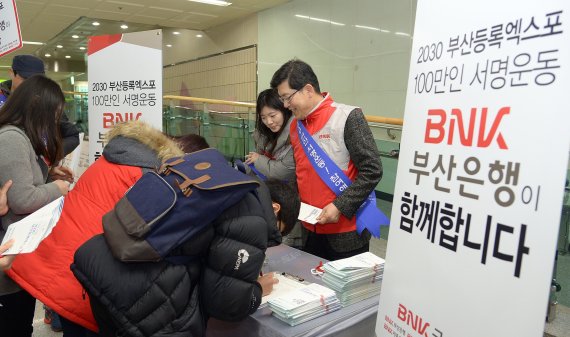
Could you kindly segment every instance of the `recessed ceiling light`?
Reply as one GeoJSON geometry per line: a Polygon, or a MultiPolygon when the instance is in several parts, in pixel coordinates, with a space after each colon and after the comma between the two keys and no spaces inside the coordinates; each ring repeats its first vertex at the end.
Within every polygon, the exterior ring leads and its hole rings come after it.
{"type": "Polygon", "coordinates": [[[56,47],[61,49],[62,48],[64,47],[61,45],[57,45],[56,47]]]}
{"type": "Polygon", "coordinates": [[[51,57],[51,54],[47,53],[43,56],[47,57],[51,57]]]}
{"type": "Polygon", "coordinates": [[[77,35],[72,35],[72,38],[76,39],[80,37],[77,35]]]}
{"type": "Polygon", "coordinates": [[[65,57],[66,59],[70,59],[72,57],[70,55],[66,55],[65,57]]]}
{"type": "Polygon", "coordinates": [[[172,45],[170,44],[166,44],[166,47],[172,47],[172,45]]]}
{"type": "Polygon", "coordinates": [[[180,32],[176,31],[174,31],[173,34],[176,35],[180,35],[180,32]]]}
{"type": "Polygon", "coordinates": [[[100,23],[96,21],[91,23],[93,24],[91,25],[98,26],[100,25],[100,23]]]}
{"type": "Polygon", "coordinates": [[[202,34],[198,34],[197,33],[196,37],[200,38],[204,36],[202,34]]]}
{"type": "Polygon", "coordinates": [[[87,48],[83,47],[79,47],[80,50],[84,50],[87,48]]]}
{"type": "Polygon", "coordinates": [[[44,45],[44,43],[42,42],[26,41],[22,41],[23,44],[32,45],[44,45]]]}
{"type": "Polygon", "coordinates": [[[196,2],[213,5],[220,6],[228,6],[232,4],[232,3],[226,1],[216,0],[187,0],[189,1],[196,2]]]}
{"type": "Polygon", "coordinates": [[[128,29],[128,26],[125,24],[123,24],[119,27],[122,29],[128,29]]]}

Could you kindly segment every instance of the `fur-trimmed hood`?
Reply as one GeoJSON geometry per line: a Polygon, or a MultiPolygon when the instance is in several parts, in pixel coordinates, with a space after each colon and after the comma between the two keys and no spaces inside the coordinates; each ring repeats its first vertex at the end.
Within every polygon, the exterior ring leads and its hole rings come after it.
{"type": "Polygon", "coordinates": [[[160,166],[163,161],[184,154],[175,141],[174,141],[160,131],[146,123],[141,121],[129,121],[129,122],[118,124],[106,134],[106,145],[104,149],[103,154],[107,160],[114,163],[149,168],[156,168],[160,166]]]}

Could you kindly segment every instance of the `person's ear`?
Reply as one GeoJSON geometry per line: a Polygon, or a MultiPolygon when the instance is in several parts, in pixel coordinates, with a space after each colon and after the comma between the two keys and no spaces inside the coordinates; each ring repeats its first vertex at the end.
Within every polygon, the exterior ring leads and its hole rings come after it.
{"type": "Polygon", "coordinates": [[[275,202],[272,202],[272,205],[275,216],[277,216],[277,215],[279,212],[281,208],[280,204],[275,202]]]}

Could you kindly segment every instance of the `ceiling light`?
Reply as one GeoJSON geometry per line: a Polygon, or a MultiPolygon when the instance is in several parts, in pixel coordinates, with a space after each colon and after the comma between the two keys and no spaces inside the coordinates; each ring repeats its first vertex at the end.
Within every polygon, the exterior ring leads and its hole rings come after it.
{"type": "Polygon", "coordinates": [[[76,39],[80,37],[77,35],[72,35],[72,38],[76,39]]]}
{"type": "Polygon", "coordinates": [[[202,34],[198,34],[197,33],[196,37],[200,38],[204,36],[202,34]]]}
{"type": "Polygon", "coordinates": [[[405,36],[409,37],[410,35],[406,33],[402,32],[395,32],[394,34],[396,35],[405,36]]]}
{"type": "Polygon", "coordinates": [[[22,41],[23,44],[32,45],[44,45],[44,43],[42,42],[26,41],[22,41]]]}
{"type": "Polygon", "coordinates": [[[66,59],[70,59],[72,57],[70,55],[66,55],[65,57],[66,59]]]}
{"type": "Polygon", "coordinates": [[[51,57],[51,54],[47,53],[43,56],[47,57],[51,57]]]}
{"type": "Polygon", "coordinates": [[[201,3],[213,5],[220,6],[228,6],[232,4],[232,3],[226,1],[216,0],[188,0],[188,1],[201,3]]]}
{"type": "Polygon", "coordinates": [[[169,48],[173,46],[170,44],[166,44],[166,47],[170,47],[169,48]]]}
{"type": "Polygon", "coordinates": [[[174,31],[173,34],[176,35],[180,35],[180,32],[176,31],[174,31]]]}
{"type": "Polygon", "coordinates": [[[87,48],[83,47],[79,47],[80,50],[84,50],[87,48]]]}
{"type": "Polygon", "coordinates": [[[295,17],[306,19],[313,21],[321,22],[325,23],[329,23],[333,25],[344,26],[346,24],[333,21],[326,19],[319,18],[296,14],[295,17]]]}
{"type": "Polygon", "coordinates": [[[368,26],[358,25],[354,25],[354,27],[364,29],[377,31],[381,31],[381,29],[379,28],[368,26]]]}
{"type": "Polygon", "coordinates": [[[99,26],[100,24],[100,23],[96,21],[91,23],[93,24],[91,25],[95,26],[99,26]]]}
{"type": "Polygon", "coordinates": [[[128,26],[125,24],[123,24],[119,27],[122,29],[128,29],[128,26]]]}
{"type": "Polygon", "coordinates": [[[55,46],[60,49],[63,48],[63,47],[64,46],[60,45],[55,46]]]}

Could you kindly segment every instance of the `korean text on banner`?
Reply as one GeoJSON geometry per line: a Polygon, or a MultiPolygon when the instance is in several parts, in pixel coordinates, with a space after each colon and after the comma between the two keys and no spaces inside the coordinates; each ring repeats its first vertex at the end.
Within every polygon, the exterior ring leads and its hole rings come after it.
{"type": "Polygon", "coordinates": [[[489,1],[454,2],[439,0],[419,0],[415,24],[402,139],[392,213],[392,221],[376,329],[378,336],[421,337],[539,336],[543,334],[570,143],[570,97],[567,92],[570,85],[570,1],[489,1]]]}
{"type": "Polygon", "coordinates": [[[162,131],[162,35],[161,30],[154,30],[140,32],[90,37],[88,42],[89,122],[89,163],[99,158],[105,145],[105,134],[117,123],[133,120],[142,120],[162,131]]]}

